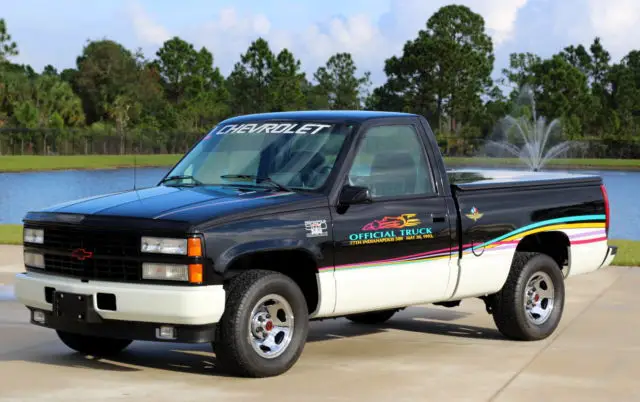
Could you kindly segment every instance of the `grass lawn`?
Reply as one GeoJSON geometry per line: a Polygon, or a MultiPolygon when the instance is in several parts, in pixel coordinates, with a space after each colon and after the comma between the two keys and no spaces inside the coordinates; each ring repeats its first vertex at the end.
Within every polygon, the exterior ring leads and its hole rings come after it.
{"type": "MultiPolygon", "coordinates": [[[[134,166],[134,155],[78,155],[76,156],[0,156],[0,172],[42,171],[47,170],[78,169],[104,169],[134,166]]],[[[610,159],[555,159],[548,163],[547,168],[588,168],[607,169],[640,170],[640,160],[610,159]]],[[[449,167],[471,166],[488,167],[523,167],[522,162],[515,158],[485,158],[445,157],[445,164],[449,167]]],[[[135,163],[137,167],[157,167],[172,166],[183,156],[179,154],[163,154],[161,155],[137,155],[135,163]]]]}
{"type": "Polygon", "coordinates": [[[622,266],[640,266],[640,241],[622,240],[611,240],[611,245],[618,246],[618,251],[616,256],[612,263],[612,264],[622,266]]]}
{"type": "Polygon", "coordinates": [[[22,225],[0,225],[0,244],[22,244],[22,225]]]}
{"type": "MultiPolygon", "coordinates": [[[[611,240],[610,243],[619,247],[617,255],[613,262],[614,265],[625,266],[640,266],[640,241],[622,240],[611,240]]],[[[22,225],[0,225],[0,244],[22,244],[22,225]]]]}
{"type": "MultiPolygon", "coordinates": [[[[105,169],[123,167],[134,167],[134,155],[78,155],[76,156],[0,156],[0,172],[42,171],[47,170],[78,169],[105,169]]],[[[171,166],[177,162],[182,156],[181,154],[162,154],[160,155],[137,155],[135,159],[135,166],[142,167],[171,166]]]]}

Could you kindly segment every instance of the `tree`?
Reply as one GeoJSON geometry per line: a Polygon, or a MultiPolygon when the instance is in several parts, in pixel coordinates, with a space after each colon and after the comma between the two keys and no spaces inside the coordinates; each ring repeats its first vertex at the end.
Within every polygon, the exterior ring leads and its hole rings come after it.
{"type": "Polygon", "coordinates": [[[420,30],[417,38],[406,43],[401,56],[388,59],[385,64],[385,71],[388,77],[388,85],[385,91],[389,95],[395,94],[405,98],[406,105],[405,109],[431,117],[435,120],[435,126],[439,127],[442,116],[447,114],[450,118],[452,131],[456,129],[456,122],[468,122],[482,107],[481,95],[492,87],[491,74],[494,62],[493,45],[490,37],[485,31],[484,19],[466,6],[456,5],[441,7],[427,22],[425,30],[420,30]]]}
{"type": "Polygon", "coordinates": [[[114,106],[115,100],[124,96],[132,102],[136,97],[135,93],[139,78],[138,64],[135,56],[121,45],[113,41],[104,40],[89,42],[84,48],[82,53],[77,59],[77,73],[75,79],[76,90],[82,99],[88,124],[96,121],[112,119],[112,114],[108,111],[114,106]]]}
{"type": "Polygon", "coordinates": [[[204,125],[208,126],[223,118],[229,112],[226,104],[228,93],[224,84],[224,79],[218,68],[214,66],[212,54],[204,47],[197,52],[193,45],[175,36],[163,44],[156,54],[157,58],[152,65],[158,72],[163,83],[166,98],[169,103],[166,107],[165,114],[162,125],[166,127],[178,127],[188,130],[199,129],[204,125]]]}
{"type": "Polygon", "coordinates": [[[612,66],[607,77],[607,83],[611,90],[609,97],[609,105],[615,111],[612,120],[615,138],[630,138],[638,135],[638,130],[640,127],[640,51],[634,50],[624,57],[619,63],[612,66]]]}
{"type": "Polygon", "coordinates": [[[305,108],[305,95],[303,91],[306,79],[305,74],[301,71],[301,62],[295,59],[293,54],[288,49],[283,49],[275,58],[273,62],[269,87],[273,97],[271,111],[282,111],[302,109],[305,108]]]}
{"type": "Polygon", "coordinates": [[[262,38],[259,38],[252,42],[245,54],[241,55],[241,61],[236,63],[233,70],[227,80],[227,84],[230,93],[232,110],[237,114],[241,114],[267,112],[272,110],[273,100],[273,95],[270,91],[272,78],[272,70],[274,63],[274,55],[269,46],[268,42],[262,38]]]}
{"type": "Polygon", "coordinates": [[[56,76],[58,75],[57,70],[55,67],[49,64],[45,66],[43,70],[43,75],[49,75],[56,76]]]}
{"type": "Polygon", "coordinates": [[[366,72],[360,77],[356,76],[357,68],[350,53],[337,53],[329,58],[325,66],[318,68],[314,75],[315,79],[318,83],[314,91],[317,97],[317,102],[322,102],[319,106],[330,109],[362,109],[367,90],[370,85],[370,72],[366,72]]]}
{"type": "Polygon", "coordinates": [[[15,56],[19,54],[18,48],[16,42],[12,41],[12,36],[8,33],[6,21],[0,17],[0,64],[7,62],[10,57],[15,56]]]}
{"type": "Polygon", "coordinates": [[[585,76],[589,76],[593,69],[593,65],[591,56],[588,52],[583,45],[575,46],[571,45],[571,46],[565,48],[560,54],[568,63],[582,72],[585,76]]]}
{"type": "Polygon", "coordinates": [[[512,90],[516,90],[525,86],[532,86],[534,83],[532,69],[542,62],[541,58],[537,55],[530,53],[514,53],[510,55],[510,60],[509,67],[502,70],[503,78],[499,81],[504,85],[511,86],[512,90]]]}

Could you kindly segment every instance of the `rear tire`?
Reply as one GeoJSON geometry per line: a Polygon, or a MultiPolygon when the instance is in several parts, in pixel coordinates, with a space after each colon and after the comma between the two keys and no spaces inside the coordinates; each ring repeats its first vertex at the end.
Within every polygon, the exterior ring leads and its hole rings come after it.
{"type": "Polygon", "coordinates": [[[384,310],[368,312],[349,315],[345,317],[349,320],[355,323],[368,325],[372,325],[381,324],[389,320],[397,311],[396,309],[391,309],[389,310],[384,310]]]}
{"type": "Polygon", "coordinates": [[[133,342],[129,340],[109,338],[91,336],[67,332],[65,331],[57,330],[58,338],[68,347],[82,354],[101,357],[108,357],[115,356],[129,346],[133,342]]]}
{"type": "Polygon", "coordinates": [[[499,331],[508,338],[516,340],[531,341],[545,339],[553,333],[559,324],[563,313],[565,298],[564,278],[561,270],[557,263],[552,258],[545,254],[528,252],[516,252],[508,278],[501,291],[494,295],[491,304],[491,310],[494,321],[499,331]]]}
{"type": "Polygon", "coordinates": [[[216,338],[213,345],[218,365],[224,372],[238,376],[259,378],[279,375],[289,370],[300,357],[306,342],[309,324],[309,313],[304,295],[296,283],[289,277],[273,271],[259,270],[251,270],[238,275],[228,284],[225,310],[216,328],[216,338]]]}

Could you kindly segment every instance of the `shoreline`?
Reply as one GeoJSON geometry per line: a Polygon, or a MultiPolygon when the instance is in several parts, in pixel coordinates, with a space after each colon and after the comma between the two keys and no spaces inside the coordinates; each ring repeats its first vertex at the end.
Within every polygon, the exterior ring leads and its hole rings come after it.
{"type": "MultiPolygon", "coordinates": [[[[0,156],[0,173],[4,174],[17,173],[33,173],[66,171],[73,170],[77,171],[110,170],[129,168],[170,168],[182,158],[183,154],[169,154],[137,155],[130,154],[126,155],[81,155],[59,156],[0,156]]],[[[584,170],[635,171],[640,171],[640,159],[590,159],[583,159],[551,160],[542,170],[565,170],[569,169],[584,170]]],[[[457,157],[444,157],[446,168],[487,168],[491,169],[510,168],[524,169],[528,168],[521,162],[513,158],[457,157]]]]}

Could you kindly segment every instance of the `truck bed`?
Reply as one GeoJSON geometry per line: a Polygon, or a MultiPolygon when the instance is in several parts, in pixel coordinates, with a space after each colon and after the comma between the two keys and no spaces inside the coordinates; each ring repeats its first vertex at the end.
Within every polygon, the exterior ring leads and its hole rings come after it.
{"type": "Polygon", "coordinates": [[[457,190],[464,191],[519,187],[526,187],[528,188],[542,186],[544,187],[573,184],[578,185],[582,184],[595,185],[600,185],[602,182],[601,177],[593,175],[577,174],[562,172],[540,172],[509,170],[459,169],[448,169],[447,174],[450,182],[457,190]]]}

